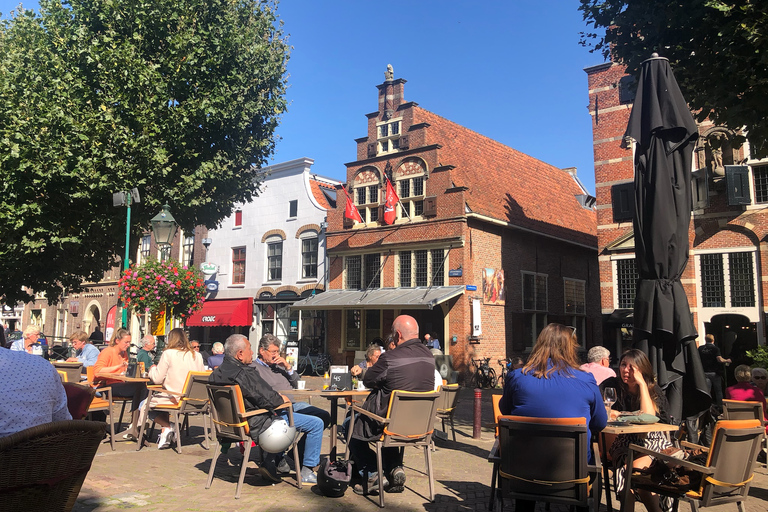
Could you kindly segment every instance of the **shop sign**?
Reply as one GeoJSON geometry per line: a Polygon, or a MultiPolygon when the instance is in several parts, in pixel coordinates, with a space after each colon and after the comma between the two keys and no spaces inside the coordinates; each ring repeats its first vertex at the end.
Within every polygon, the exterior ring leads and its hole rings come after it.
{"type": "Polygon", "coordinates": [[[205,275],[208,276],[212,275],[216,273],[218,269],[218,265],[214,263],[208,262],[204,262],[200,264],[200,268],[201,272],[205,275]]]}

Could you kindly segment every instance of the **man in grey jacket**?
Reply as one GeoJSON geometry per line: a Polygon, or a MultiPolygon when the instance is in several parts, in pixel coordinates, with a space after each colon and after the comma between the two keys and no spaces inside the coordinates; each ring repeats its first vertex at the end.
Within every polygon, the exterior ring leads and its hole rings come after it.
{"type": "MultiPolygon", "coordinates": [[[[431,351],[419,340],[419,325],[412,316],[402,315],[393,320],[392,329],[397,348],[382,353],[377,362],[366,371],[363,381],[366,387],[372,389],[362,407],[382,417],[386,416],[391,394],[395,390],[426,392],[434,390],[435,361],[431,351]]],[[[389,476],[389,480],[385,477],[383,482],[378,482],[375,453],[367,443],[380,437],[384,427],[380,423],[366,416],[361,415],[356,418],[350,443],[350,451],[362,474],[368,480],[362,485],[356,485],[353,490],[359,494],[372,494],[383,489],[389,492],[403,492],[406,477],[402,464],[402,458],[398,448],[385,448],[382,453],[383,471],[389,476]]]]}

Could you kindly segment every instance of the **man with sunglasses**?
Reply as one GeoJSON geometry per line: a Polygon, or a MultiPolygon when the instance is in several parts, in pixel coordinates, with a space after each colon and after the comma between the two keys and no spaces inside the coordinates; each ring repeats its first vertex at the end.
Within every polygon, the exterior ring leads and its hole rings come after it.
{"type": "MultiPolygon", "coordinates": [[[[304,467],[300,470],[303,483],[313,484],[317,482],[313,468],[319,465],[323,431],[330,426],[330,416],[328,412],[304,402],[293,402],[294,424],[299,431],[305,433],[298,445],[299,453],[304,467]]],[[[282,342],[275,336],[267,332],[259,341],[258,357],[250,366],[256,369],[263,380],[275,391],[282,391],[297,387],[300,376],[281,354],[282,342]]],[[[278,457],[274,461],[267,460],[265,466],[269,474],[265,476],[274,481],[278,481],[277,477],[272,471],[272,467],[281,473],[289,473],[291,469],[296,470],[296,464],[291,457],[278,457]]]]}

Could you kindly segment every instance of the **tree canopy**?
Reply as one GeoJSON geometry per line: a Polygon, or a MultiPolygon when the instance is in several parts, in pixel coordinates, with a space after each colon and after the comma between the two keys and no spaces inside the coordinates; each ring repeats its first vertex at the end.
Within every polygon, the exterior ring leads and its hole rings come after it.
{"type": "Polygon", "coordinates": [[[653,52],[668,58],[683,93],[700,121],[709,117],[713,122],[737,130],[745,128],[752,156],[758,158],[768,156],[768,103],[764,100],[768,85],[768,3],[764,0],[681,0],[674,2],[658,0],[581,0],[580,10],[591,31],[583,32],[581,43],[626,66],[628,73],[638,76],[642,61],[650,57],[653,52]]]}
{"type": "Polygon", "coordinates": [[[54,303],[64,290],[77,290],[82,281],[98,281],[124,251],[126,210],[112,206],[112,193],[137,188],[142,198],[132,209],[132,236],[135,241],[166,201],[183,229],[199,225],[214,227],[231,213],[234,203],[250,201],[258,189],[258,170],[273,152],[276,125],[285,109],[286,69],[289,49],[276,13],[276,1],[255,0],[40,0],[40,12],[22,10],[0,24],[0,295],[7,304],[32,298],[21,289],[22,285],[44,293],[54,303]]]}

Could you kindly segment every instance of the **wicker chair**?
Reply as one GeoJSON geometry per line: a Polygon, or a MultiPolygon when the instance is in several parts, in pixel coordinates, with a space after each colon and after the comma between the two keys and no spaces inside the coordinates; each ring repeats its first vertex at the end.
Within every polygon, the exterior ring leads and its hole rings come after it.
{"type": "Polygon", "coordinates": [[[0,509],[5,510],[16,510],[28,512],[49,512],[70,511],[74,505],[82,485],[107,428],[106,423],[78,420],[70,420],[49,423],[33,427],[0,439],[0,509]]]}

